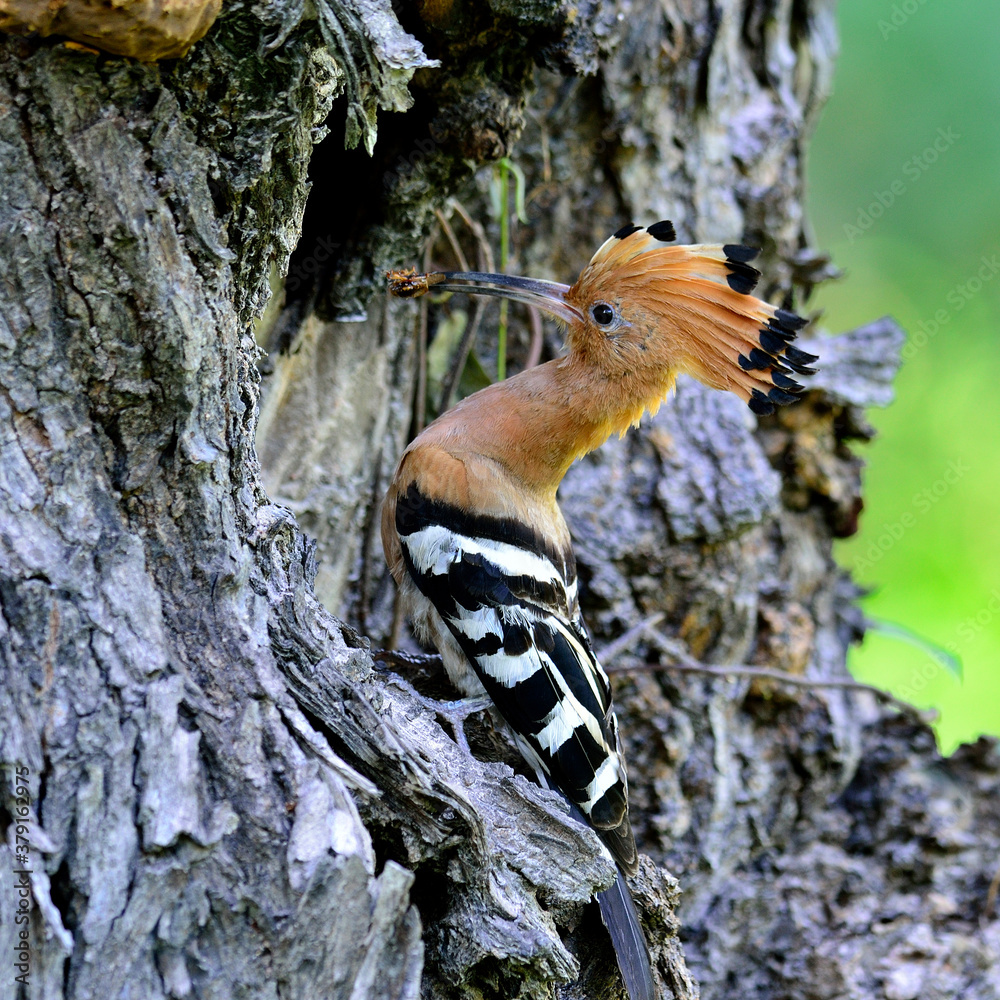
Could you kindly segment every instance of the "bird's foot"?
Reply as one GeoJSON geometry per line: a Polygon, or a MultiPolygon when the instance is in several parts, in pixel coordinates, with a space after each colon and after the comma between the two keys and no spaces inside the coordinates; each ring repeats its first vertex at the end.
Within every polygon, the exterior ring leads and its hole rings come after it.
{"type": "Polygon", "coordinates": [[[464,731],[464,723],[469,716],[488,709],[493,703],[488,696],[468,697],[453,701],[437,700],[417,693],[416,696],[423,706],[440,718],[447,721],[451,728],[456,743],[466,754],[472,754],[464,731]]]}
{"type": "MultiPolygon", "coordinates": [[[[455,741],[465,753],[471,753],[464,731],[464,723],[468,717],[492,706],[492,700],[486,695],[451,700],[437,699],[420,693],[409,680],[394,675],[393,680],[407,689],[408,693],[423,707],[441,719],[446,720],[451,727],[455,741]]],[[[443,669],[440,654],[411,653],[395,650],[376,650],[373,657],[376,661],[394,666],[415,667],[426,669],[443,669]]]]}
{"type": "Polygon", "coordinates": [[[426,709],[449,724],[456,744],[466,753],[472,754],[464,731],[464,723],[469,716],[488,709],[493,704],[490,698],[486,696],[468,697],[456,700],[439,700],[419,693],[412,685],[400,678],[396,678],[396,683],[401,682],[408,690],[411,697],[426,709]]]}

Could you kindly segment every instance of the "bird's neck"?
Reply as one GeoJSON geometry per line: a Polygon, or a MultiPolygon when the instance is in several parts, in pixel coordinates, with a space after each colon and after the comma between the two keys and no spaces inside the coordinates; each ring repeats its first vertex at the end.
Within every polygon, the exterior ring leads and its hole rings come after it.
{"type": "Polygon", "coordinates": [[[603,444],[614,433],[623,434],[649,408],[655,409],[672,386],[672,379],[662,378],[657,386],[632,378],[610,380],[571,355],[533,368],[466,398],[427,429],[443,447],[455,454],[467,449],[502,464],[519,482],[519,486],[543,498],[552,498],[572,462],[603,444]]]}

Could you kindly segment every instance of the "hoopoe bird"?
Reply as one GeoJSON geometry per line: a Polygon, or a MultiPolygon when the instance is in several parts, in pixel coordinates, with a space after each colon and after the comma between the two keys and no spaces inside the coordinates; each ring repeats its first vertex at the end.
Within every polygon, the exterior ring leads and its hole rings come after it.
{"type": "Polygon", "coordinates": [[[601,246],[573,285],[479,272],[388,273],[390,291],[409,298],[433,289],[504,297],[537,306],[567,324],[566,354],[467,397],[426,427],[403,453],[383,504],[382,537],[386,558],[419,638],[437,647],[450,680],[467,697],[488,695],[524,758],[545,785],[559,790],[598,834],[619,869],[616,885],[597,896],[631,1000],[653,1000],[656,995],[646,943],[624,876],[637,874],[638,855],[629,817],[628,784],[608,677],[596,658],[580,611],[574,551],[555,493],[571,463],[637,423],[645,411],[655,413],[681,372],[741,397],[754,413],[765,415],[797,399],[814,357],[791,345],[804,320],[751,295],[761,274],[749,264],[760,251],[741,245],[672,246],[675,228],[666,220],[644,228],[632,225],[620,229],[601,246]]]}

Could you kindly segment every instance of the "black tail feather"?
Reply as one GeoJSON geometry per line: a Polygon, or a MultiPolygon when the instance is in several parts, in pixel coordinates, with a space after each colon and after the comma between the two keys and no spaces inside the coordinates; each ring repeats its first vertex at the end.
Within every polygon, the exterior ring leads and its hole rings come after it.
{"type": "MultiPolygon", "coordinates": [[[[617,867],[616,881],[612,887],[596,895],[602,919],[611,939],[619,968],[629,996],[630,1000],[660,1000],[654,983],[648,949],[633,900],[621,867],[617,867]]],[[[563,794],[574,818],[585,825],[590,825],[579,807],[563,794]]],[[[536,769],[542,787],[551,787],[550,779],[536,769]]]]}
{"type": "Polygon", "coordinates": [[[658,995],[653,979],[649,955],[644,935],[639,922],[637,912],[623,873],[619,868],[615,884],[609,889],[597,895],[602,919],[609,932],[615,951],[619,967],[631,1000],[658,1000],[658,995]]]}

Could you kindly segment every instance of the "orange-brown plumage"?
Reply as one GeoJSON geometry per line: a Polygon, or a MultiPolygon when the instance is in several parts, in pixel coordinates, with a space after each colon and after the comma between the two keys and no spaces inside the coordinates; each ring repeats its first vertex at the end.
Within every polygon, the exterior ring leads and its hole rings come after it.
{"type": "MultiPolygon", "coordinates": [[[[419,296],[432,288],[508,297],[547,309],[567,325],[566,354],[467,397],[428,426],[404,451],[387,494],[381,522],[386,558],[419,635],[437,647],[452,681],[466,694],[488,693],[510,727],[519,749],[537,773],[560,788],[598,833],[623,871],[634,875],[639,861],[628,815],[628,788],[608,679],[593,653],[579,611],[575,565],[569,533],[555,498],[557,489],[572,462],[638,422],[644,412],[655,412],[682,372],[740,397],[759,415],[794,400],[801,388],[792,375],[809,374],[812,357],[790,346],[803,320],[750,295],[760,274],[748,264],[758,252],[743,246],[672,246],[673,226],[663,221],[645,229],[626,226],[602,245],[573,286],[492,274],[390,272],[390,290],[403,297],[419,296]]],[[[652,1000],[655,993],[645,943],[622,876],[614,887],[598,895],[632,999],[652,1000]]]]}
{"type": "Polygon", "coordinates": [[[748,264],[758,251],[735,245],[669,246],[675,235],[669,222],[646,228],[625,227],[602,244],[573,286],[475,273],[415,275],[411,270],[389,273],[390,290],[407,298],[431,289],[464,290],[530,301],[556,314],[567,326],[566,354],[467,397],[428,426],[404,451],[387,495],[382,516],[382,540],[392,575],[402,586],[407,579],[394,522],[397,498],[415,484],[420,491],[456,508],[532,524],[560,550],[569,548],[569,535],[555,499],[557,488],[573,461],[638,423],[644,412],[655,412],[683,372],[714,388],[732,391],[759,413],[793,400],[800,388],[791,375],[811,373],[806,363],[815,359],[789,346],[804,321],[749,294],[760,274],[748,264]],[[599,324],[594,309],[604,303],[615,313],[611,324],[599,324]]]}
{"type": "MultiPolygon", "coordinates": [[[[775,342],[779,339],[790,341],[803,321],[749,294],[760,274],[747,263],[757,255],[752,249],[733,245],[670,246],[641,228],[622,238],[610,237],[566,294],[566,300],[580,312],[583,322],[576,327],[571,325],[567,345],[587,353],[598,364],[608,365],[607,345],[589,313],[593,303],[604,301],[621,313],[623,346],[616,361],[623,369],[659,369],[669,389],[676,374],[687,373],[714,388],[731,391],[748,403],[754,398],[754,390],[767,397],[777,385],[779,391],[770,402],[787,402],[782,393],[797,388],[791,373],[808,374],[800,356],[791,366],[782,357],[788,348],[775,342]],[[766,368],[745,367],[739,360],[749,361],[753,350],[771,354],[773,364],[766,368]],[[762,349],[761,333],[772,335],[772,353],[762,349]]],[[[648,408],[655,409],[659,402],[655,395],[648,400],[648,408]]]]}
{"type": "Polygon", "coordinates": [[[664,222],[646,228],[625,227],[603,244],[572,286],[494,275],[438,273],[425,276],[393,271],[389,284],[396,294],[412,296],[435,286],[443,290],[465,290],[528,301],[557,315],[567,326],[567,357],[548,364],[561,366],[523,384],[512,378],[502,391],[492,386],[475,406],[485,406],[497,400],[527,411],[537,410],[538,391],[557,405],[543,407],[556,435],[577,435],[579,440],[565,446],[574,458],[600,444],[613,432],[622,433],[646,411],[655,411],[673,386],[677,374],[686,373],[712,387],[733,392],[761,415],[793,400],[801,388],[795,377],[813,372],[807,365],[815,359],[790,344],[805,321],[750,294],[760,275],[749,263],[758,251],[738,245],[672,246],[673,226],[664,222]],[[599,323],[594,311],[606,305],[614,314],[611,323],[599,323]]]}

